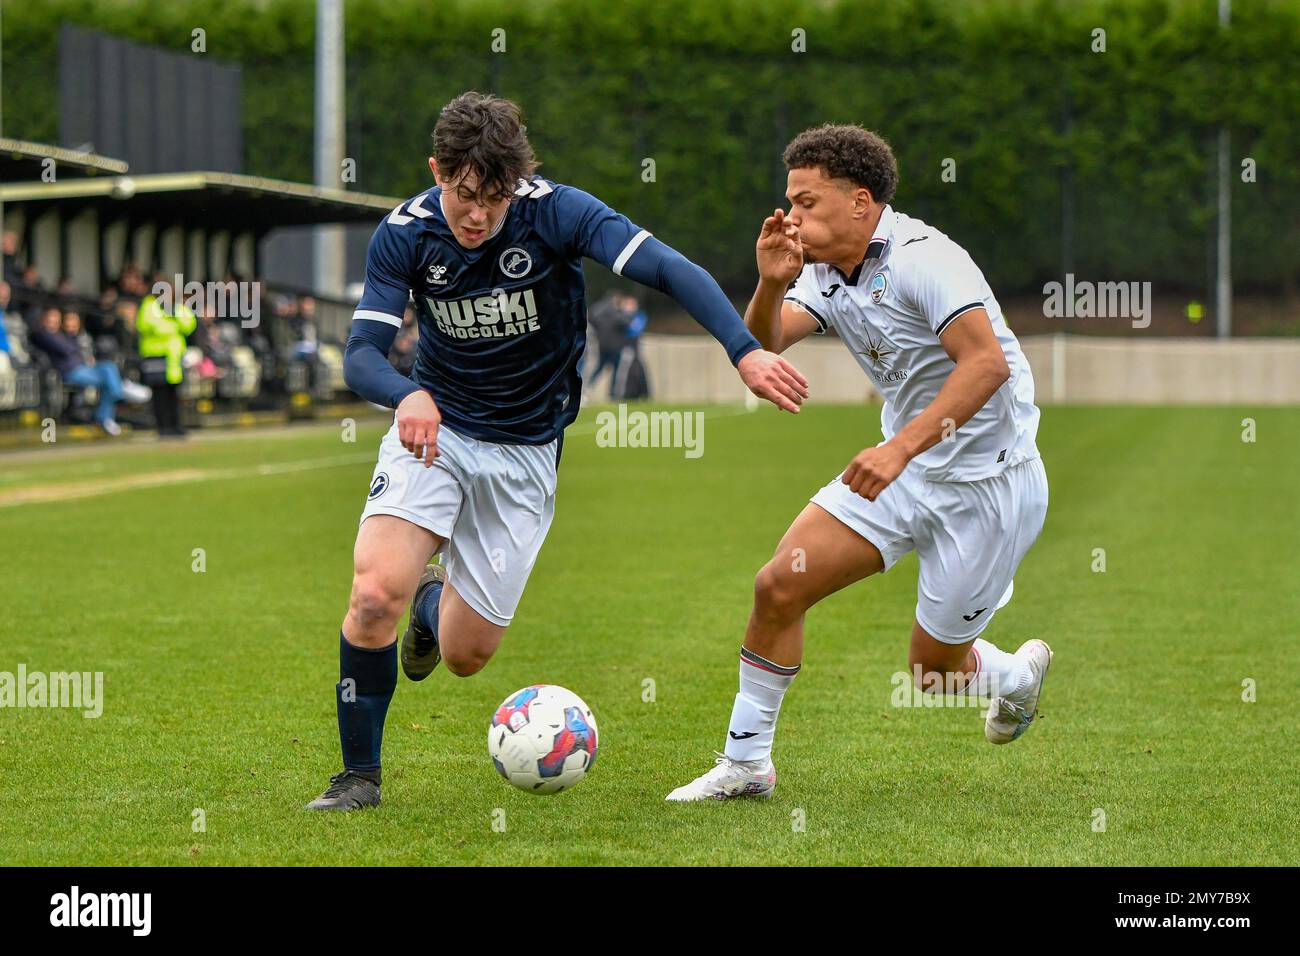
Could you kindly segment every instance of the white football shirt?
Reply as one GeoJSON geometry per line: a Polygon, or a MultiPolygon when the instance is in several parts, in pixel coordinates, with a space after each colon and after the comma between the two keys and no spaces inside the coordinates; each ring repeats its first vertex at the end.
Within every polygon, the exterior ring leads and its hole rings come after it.
{"type": "Polygon", "coordinates": [[[806,309],[816,320],[822,333],[832,326],[885,398],[880,422],[887,440],[931,404],[955,366],[938,338],[951,322],[973,309],[982,307],[988,314],[1010,370],[1010,378],[966,424],[915,459],[931,481],[975,481],[1002,473],[1006,468],[1037,457],[1036,436],[1039,417],[1031,370],[986,280],[967,252],[941,231],[885,206],[864,259],[849,277],[827,263],[808,263],[784,297],[806,309]]]}

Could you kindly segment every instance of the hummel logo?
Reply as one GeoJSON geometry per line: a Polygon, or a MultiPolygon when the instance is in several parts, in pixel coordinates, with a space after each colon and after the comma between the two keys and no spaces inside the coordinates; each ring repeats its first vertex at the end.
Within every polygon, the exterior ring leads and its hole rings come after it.
{"type": "Polygon", "coordinates": [[[963,619],[968,622],[972,621],[985,611],[987,610],[987,607],[978,610],[968,615],[962,615],[963,619]]]}
{"type": "Polygon", "coordinates": [[[744,740],[756,736],[759,732],[747,732],[738,734],[729,730],[729,736],[734,740],[744,740]]]}
{"type": "Polygon", "coordinates": [[[909,245],[914,242],[921,241],[930,237],[926,236],[921,236],[909,240],[903,244],[904,246],[909,245]]]}
{"type": "Polygon", "coordinates": [[[446,285],[448,280],[444,277],[448,270],[446,266],[439,264],[435,264],[430,267],[426,276],[426,281],[431,284],[446,285]]]}
{"type": "Polygon", "coordinates": [[[838,283],[831,285],[830,289],[822,292],[823,296],[829,298],[842,286],[838,283]]]}

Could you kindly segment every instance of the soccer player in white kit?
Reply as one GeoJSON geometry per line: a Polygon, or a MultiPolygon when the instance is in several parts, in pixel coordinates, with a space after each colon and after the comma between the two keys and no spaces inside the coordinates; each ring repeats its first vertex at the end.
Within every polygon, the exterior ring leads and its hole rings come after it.
{"type": "Polygon", "coordinates": [[[725,746],[713,769],[668,795],[670,802],[772,795],[776,778],[771,752],[781,700],[801,666],[804,613],[826,596],[893,565],[909,550],[918,552],[920,572],[908,663],[923,687],[943,686],[992,698],[985,722],[986,739],[1000,745],[1016,739],[1031,725],[1052,653],[1046,642],[1031,639],[1012,654],[979,637],[997,611],[1011,599],[1014,571],[1042,528],[1048,501],[1047,479],[1035,442],[1039,418],[1029,366],[979,268],[965,250],[932,226],[892,209],[898,167],[885,140],[858,126],[824,126],[801,133],[785,150],[790,211],[775,210],[763,225],[756,248],[760,279],[744,319],[763,347],[779,354],[808,335],[833,328],[884,397],[881,443],[858,453],[841,473],[813,496],[756,578],[755,599],[740,656],[740,679],[725,746]]]}

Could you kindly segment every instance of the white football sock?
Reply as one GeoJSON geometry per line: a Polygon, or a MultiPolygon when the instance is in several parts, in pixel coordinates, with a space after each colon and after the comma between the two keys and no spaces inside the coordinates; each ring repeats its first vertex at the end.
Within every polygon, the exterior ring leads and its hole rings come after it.
{"type": "Polygon", "coordinates": [[[765,761],[770,758],[776,723],[783,697],[799,670],[799,665],[788,667],[775,664],[741,646],[739,691],[735,699],[724,754],[733,760],[752,761],[765,761]]]}
{"type": "Polygon", "coordinates": [[[992,697],[1002,696],[1014,698],[1026,689],[1032,679],[1032,673],[1025,658],[1002,650],[981,638],[976,638],[972,649],[978,661],[977,671],[974,681],[979,693],[992,697]]]}

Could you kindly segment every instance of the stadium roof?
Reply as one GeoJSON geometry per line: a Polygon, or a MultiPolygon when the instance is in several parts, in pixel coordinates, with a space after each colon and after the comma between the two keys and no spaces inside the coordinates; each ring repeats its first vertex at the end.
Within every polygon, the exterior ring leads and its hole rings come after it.
{"type": "Polygon", "coordinates": [[[378,195],[325,188],[278,180],[219,172],[186,172],[129,176],[116,176],[51,183],[27,182],[0,186],[0,203],[23,203],[41,210],[62,205],[79,212],[92,207],[110,215],[127,214],[133,219],[262,232],[278,227],[351,222],[373,223],[402,200],[378,195]]]}
{"type": "Polygon", "coordinates": [[[126,162],[83,151],[64,148],[53,145],[0,137],[0,183],[39,179],[45,169],[44,160],[51,158],[56,162],[56,174],[77,176],[120,175],[127,171],[128,166],[126,162]]]}

